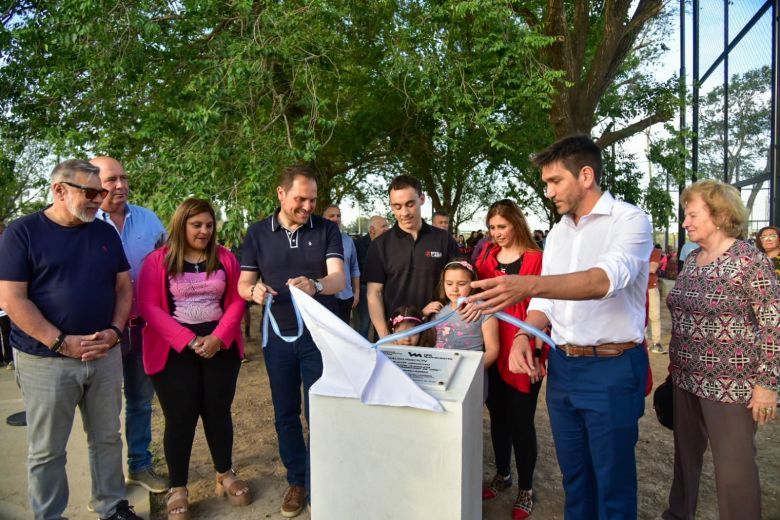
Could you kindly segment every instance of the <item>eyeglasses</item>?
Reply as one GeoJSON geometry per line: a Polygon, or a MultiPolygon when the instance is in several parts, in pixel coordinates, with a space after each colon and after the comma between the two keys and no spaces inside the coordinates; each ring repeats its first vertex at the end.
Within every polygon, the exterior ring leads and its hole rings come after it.
{"type": "Polygon", "coordinates": [[[85,186],[66,181],[61,181],[61,183],[72,187],[81,190],[85,195],[88,200],[93,200],[97,197],[98,193],[104,199],[108,194],[109,190],[102,188],[98,189],[85,186]]]}
{"type": "Polygon", "coordinates": [[[758,238],[763,241],[765,240],[776,239],[777,239],[779,235],[775,234],[767,234],[769,235],[764,235],[758,238]]]}

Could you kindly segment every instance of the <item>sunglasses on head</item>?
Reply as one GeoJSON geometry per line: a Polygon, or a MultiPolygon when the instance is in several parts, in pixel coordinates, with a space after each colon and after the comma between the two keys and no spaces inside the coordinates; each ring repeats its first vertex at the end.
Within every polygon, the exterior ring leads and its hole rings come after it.
{"type": "Polygon", "coordinates": [[[87,199],[92,200],[96,198],[98,194],[103,198],[105,198],[109,192],[109,190],[102,188],[98,189],[89,187],[66,181],[61,181],[61,183],[72,187],[80,190],[84,193],[87,199]]]}

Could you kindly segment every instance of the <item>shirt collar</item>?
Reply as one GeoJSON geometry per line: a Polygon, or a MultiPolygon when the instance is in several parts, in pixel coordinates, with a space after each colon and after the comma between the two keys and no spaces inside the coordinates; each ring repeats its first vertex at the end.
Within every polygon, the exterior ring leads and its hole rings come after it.
{"type": "MultiPolygon", "coordinates": [[[[411,234],[407,232],[402,230],[397,222],[396,222],[392,228],[395,232],[398,237],[402,238],[406,236],[411,236],[411,234]]],[[[421,227],[418,233],[418,238],[420,235],[430,232],[431,226],[424,221],[426,220],[421,220],[421,227]]]]}
{"type": "MultiPolygon", "coordinates": [[[[102,208],[98,208],[96,215],[98,219],[108,222],[110,221],[110,213],[106,212],[102,208]]],[[[125,218],[129,218],[132,212],[130,206],[132,206],[126,202],[124,212],[125,218]]]]}
{"type": "MultiPolygon", "coordinates": [[[[610,215],[615,204],[615,200],[609,191],[604,191],[597,202],[588,214],[583,216],[580,220],[580,224],[584,220],[593,215],[610,215]]],[[[577,227],[572,216],[567,214],[562,218],[562,222],[564,222],[569,226],[573,228],[577,227]]]]}
{"type": "MultiPolygon", "coordinates": [[[[271,231],[274,232],[281,228],[287,229],[281,224],[278,218],[278,214],[279,214],[282,208],[277,208],[271,216],[270,222],[271,226],[271,231]]],[[[310,215],[307,225],[310,229],[314,229],[314,224],[313,215],[310,215]]]]}

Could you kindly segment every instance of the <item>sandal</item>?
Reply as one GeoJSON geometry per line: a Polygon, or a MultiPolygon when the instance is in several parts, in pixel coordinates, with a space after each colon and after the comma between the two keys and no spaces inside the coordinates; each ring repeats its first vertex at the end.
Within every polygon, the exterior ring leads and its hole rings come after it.
{"type": "Polygon", "coordinates": [[[216,480],[216,488],[215,492],[218,497],[226,496],[232,506],[244,506],[249,505],[252,501],[252,496],[247,483],[237,477],[235,471],[232,469],[222,474],[218,474],[216,480]]]}
{"type": "Polygon", "coordinates": [[[176,488],[171,488],[166,496],[166,508],[168,520],[190,520],[191,517],[189,508],[188,497],[188,491],[186,487],[178,487],[176,488]]]}

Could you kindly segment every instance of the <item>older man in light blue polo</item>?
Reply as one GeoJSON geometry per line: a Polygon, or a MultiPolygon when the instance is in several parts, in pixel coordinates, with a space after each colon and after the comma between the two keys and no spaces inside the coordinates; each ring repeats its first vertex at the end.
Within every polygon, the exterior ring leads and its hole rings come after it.
{"type": "Polygon", "coordinates": [[[118,233],[130,266],[130,274],[133,284],[133,303],[128,323],[121,339],[125,404],[125,431],[127,446],[128,473],[126,479],[127,484],[139,485],[152,492],[161,493],[168,489],[167,481],[155,473],[152,464],[153,459],[149,447],[151,440],[151,415],[154,390],[143,368],[141,334],[145,322],[138,314],[136,281],[144,258],[152,251],[163,243],[166,237],[165,229],[157,216],[151,210],[128,203],[129,191],[128,176],[121,163],[111,157],[96,157],[89,162],[100,168],[100,180],[103,188],[109,191],[97,213],[97,218],[111,225],[118,233]]]}

